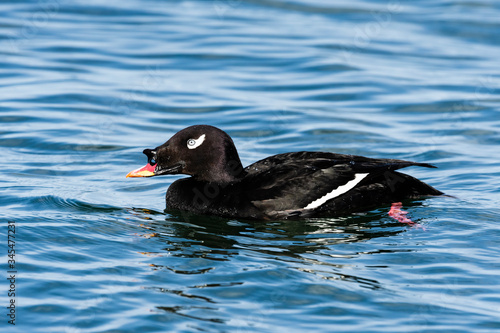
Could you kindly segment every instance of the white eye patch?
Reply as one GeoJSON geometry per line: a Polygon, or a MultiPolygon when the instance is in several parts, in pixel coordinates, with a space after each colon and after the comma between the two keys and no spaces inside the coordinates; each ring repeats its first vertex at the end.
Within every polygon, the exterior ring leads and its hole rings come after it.
{"type": "Polygon", "coordinates": [[[203,134],[197,139],[195,139],[191,138],[187,140],[187,148],[190,149],[194,149],[198,147],[204,142],[205,138],[205,134],[203,134]]]}

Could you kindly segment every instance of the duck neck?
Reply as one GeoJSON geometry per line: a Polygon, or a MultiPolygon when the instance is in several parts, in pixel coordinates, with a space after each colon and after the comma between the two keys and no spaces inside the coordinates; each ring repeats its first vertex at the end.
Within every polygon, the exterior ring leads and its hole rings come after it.
{"type": "Polygon", "coordinates": [[[217,167],[206,170],[200,174],[197,174],[194,178],[199,181],[211,183],[222,184],[226,184],[238,181],[243,178],[246,174],[238,155],[230,155],[233,157],[230,158],[226,155],[218,160],[217,167]]]}

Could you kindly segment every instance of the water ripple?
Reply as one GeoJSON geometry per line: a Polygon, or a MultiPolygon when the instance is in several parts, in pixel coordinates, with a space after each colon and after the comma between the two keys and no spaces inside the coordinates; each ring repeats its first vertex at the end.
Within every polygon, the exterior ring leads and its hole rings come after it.
{"type": "MultiPolygon", "coordinates": [[[[396,327],[402,331],[498,331],[499,283],[498,219],[500,196],[498,145],[500,141],[498,47],[499,4],[488,0],[419,2],[286,0],[144,1],[39,2],[27,1],[2,1],[0,29],[0,115],[1,219],[16,224],[16,263],[19,274],[17,326],[28,332],[180,331],[187,332],[280,331],[340,331],[385,332],[396,327]],[[148,179],[124,179],[127,172],[146,163],[142,150],[160,145],[180,129],[200,122],[221,127],[232,136],[245,166],[266,156],[289,151],[316,150],[435,163],[438,169],[409,168],[405,171],[454,196],[402,203],[413,221],[425,228],[411,228],[388,217],[388,206],[352,216],[291,222],[275,221],[251,222],[165,211],[164,193],[177,176],[148,179]]],[[[2,234],[7,235],[7,224],[1,224],[2,234]]]]}

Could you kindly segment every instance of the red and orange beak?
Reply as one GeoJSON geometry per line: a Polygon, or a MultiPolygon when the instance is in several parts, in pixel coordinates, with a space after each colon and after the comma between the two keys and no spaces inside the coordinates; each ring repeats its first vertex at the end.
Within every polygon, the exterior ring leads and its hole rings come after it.
{"type": "Polygon", "coordinates": [[[155,176],[155,172],[154,172],[156,165],[157,164],[152,165],[148,163],[147,165],[141,168],[134,170],[130,172],[126,175],[126,178],[133,177],[148,177],[155,176]]]}

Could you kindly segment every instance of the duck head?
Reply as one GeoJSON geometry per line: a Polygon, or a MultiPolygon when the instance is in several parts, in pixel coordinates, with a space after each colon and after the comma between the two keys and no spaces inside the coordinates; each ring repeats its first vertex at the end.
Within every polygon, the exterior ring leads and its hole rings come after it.
{"type": "Polygon", "coordinates": [[[223,131],[215,127],[207,125],[195,125],[186,128],[178,132],[162,145],[152,149],[146,149],[142,152],[148,157],[148,163],[143,167],[130,172],[126,177],[148,177],[173,174],[184,174],[189,175],[200,181],[219,183],[225,183],[234,181],[244,176],[243,168],[235,146],[229,135],[223,131]]]}

